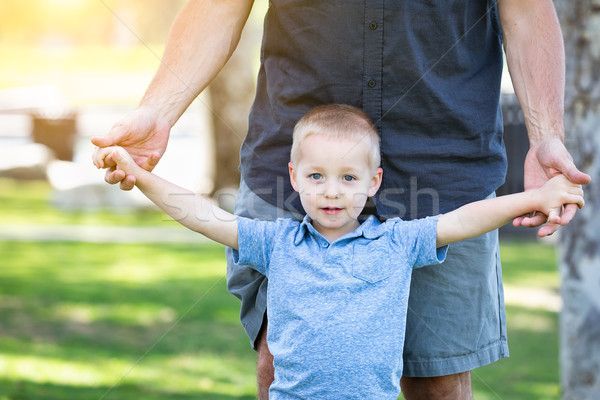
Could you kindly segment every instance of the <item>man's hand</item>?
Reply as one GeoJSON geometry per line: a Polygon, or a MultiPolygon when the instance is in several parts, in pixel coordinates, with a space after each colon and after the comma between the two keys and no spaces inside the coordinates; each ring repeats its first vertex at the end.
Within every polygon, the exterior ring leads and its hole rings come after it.
{"type": "MultiPolygon", "coordinates": [[[[93,144],[101,148],[113,146],[119,146],[125,149],[139,166],[149,171],[153,170],[166,150],[170,132],[170,125],[156,117],[154,112],[150,108],[140,107],[114,125],[105,137],[93,137],[91,140],[93,144]]],[[[133,175],[128,175],[123,171],[117,168],[116,164],[109,156],[105,161],[104,167],[108,168],[105,177],[105,181],[111,184],[120,183],[121,190],[131,190],[137,181],[133,175]]]]}
{"type": "MultiPolygon", "coordinates": [[[[560,174],[565,175],[568,180],[575,184],[582,185],[588,184],[591,180],[590,176],[578,170],[574,164],[571,156],[560,139],[554,138],[542,141],[531,148],[528,153],[525,161],[524,172],[525,172],[524,181],[525,190],[537,188],[542,186],[553,177],[560,174]]],[[[538,230],[539,237],[550,235],[556,231],[560,225],[565,225],[569,223],[574,216],[577,210],[577,204],[566,204],[560,219],[560,223],[549,222],[538,230]]],[[[547,222],[549,216],[539,213],[537,213],[532,216],[523,216],[516,218],[513,222],[513,226],[520,226],[537,227],[547,222]]]]}

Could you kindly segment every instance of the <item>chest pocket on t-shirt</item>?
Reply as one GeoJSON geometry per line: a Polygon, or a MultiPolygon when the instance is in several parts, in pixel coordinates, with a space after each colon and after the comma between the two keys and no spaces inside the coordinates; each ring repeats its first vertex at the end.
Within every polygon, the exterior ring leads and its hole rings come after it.
{"type": "Polygon", "coordinates": [[[369,283],[376,283],[386,279],[391,275],[391,269],[389,259],[391,257],[389,245],[386,241],[381,241],[375,240],[364,243],[355,243],[353,247],[352,268],[352,275],[356,278],[360,279],[369,283]]]}

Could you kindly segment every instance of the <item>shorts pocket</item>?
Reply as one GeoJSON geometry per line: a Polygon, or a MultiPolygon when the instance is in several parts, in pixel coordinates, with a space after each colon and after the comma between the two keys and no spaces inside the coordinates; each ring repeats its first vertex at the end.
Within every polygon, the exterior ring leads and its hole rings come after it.
{"type": "Polygon", "coordinates": [[[376,240],[365,243],[355,243],[353,247],[352,268],[352,276],[369,283],[376,283],[387,279],[391,273],[391,267],[388,261],[390,256],[390,250],[387,242],[380,242],[376,240]]]}

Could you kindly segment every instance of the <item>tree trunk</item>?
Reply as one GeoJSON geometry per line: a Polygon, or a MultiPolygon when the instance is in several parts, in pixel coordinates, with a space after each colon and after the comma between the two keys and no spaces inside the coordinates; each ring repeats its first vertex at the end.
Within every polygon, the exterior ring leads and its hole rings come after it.
{"type": "Polygon", "coordinates": [[[564,304],[560,320],[561,330],[560,351],[563,399],[574,400],[600,399],[600,186],[597,180],[600,176],[600,82],[600,0],[557,0],[556,4],[565,40],[567,63],[565,118],[567,137],[566,143],[578,167],[592,176],[592,183],[585,188],[586,205],[569,225],[562,228],[559,248],[562,283],[561,292],[564,304]]]}

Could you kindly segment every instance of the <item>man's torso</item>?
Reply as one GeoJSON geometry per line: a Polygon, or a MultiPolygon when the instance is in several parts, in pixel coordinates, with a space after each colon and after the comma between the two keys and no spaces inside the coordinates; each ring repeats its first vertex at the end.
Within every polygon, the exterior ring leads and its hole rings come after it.
{"type": "Polygon", "coordinates": [[[287,177],[287,166],[293,126],[305,112],[317,105],[331,103],[346,103],[363,108],[378,126],[382,141],[383,184],[375,200],[379,214],[386,217],[399,216],[408,219],[445,212],[468,202],[486,197],[503,182],[506,166],[499,101],[500,79],[502,71],[501,39],[495,1],[436,1],[330,0],[324,1],[272,0],[266,17],[257,93],[251,112],[249,130],[241,152],[243,178],[252,190],[268,202],[282,208],[302,210],[287,177]]]}

